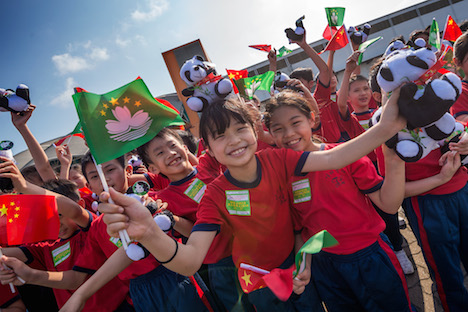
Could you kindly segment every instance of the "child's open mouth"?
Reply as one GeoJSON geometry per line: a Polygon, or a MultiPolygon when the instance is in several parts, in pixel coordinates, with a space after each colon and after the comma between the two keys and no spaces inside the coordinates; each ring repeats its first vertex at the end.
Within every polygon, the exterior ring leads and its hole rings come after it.
{"type": "Polygon", "coordinates": [[[236,156],[242,153],[246,150],[246,147],[242,147],[240,148],[235,150],[229,153],[229,155],[236,156]]]}

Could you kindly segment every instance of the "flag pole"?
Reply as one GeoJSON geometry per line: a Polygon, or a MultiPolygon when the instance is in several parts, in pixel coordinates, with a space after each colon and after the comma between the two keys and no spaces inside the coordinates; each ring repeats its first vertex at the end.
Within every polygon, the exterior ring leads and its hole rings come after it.
{"type": "Polygon", "coordinates": [[[344,23],[342,25],[344,28],[344,30],[348,40],[348,43],[350,47],[352,53],[351,54],[355,53],[354,52],[352,42],[349,35],[346,27],[344,23]]]}
{"type": "Polygon", "coordinates": [[[447,15],[446,22],[444,26],[444,29],[441,41],[443,40],[444,37],[445,39],[445,35],[448,22],[450,15],[447,15]]]}
{"type": "MultiPolygon", "coordinates": [[[[107,184],[106,179],[102,170],[102,168],[101,164],[97,164],[97,163],[93,155],[91,155],[96,168],[103,187],[104,191],[109,192],[109,188],[107,184]]],[[[126,230],[124,229],[125,230],[120,230],[119,233],[120,239],[124,248],[124,250],[127,250],[128,246],[128,245],[131,241],[126,230]]],[[[113,200],[109,196],[109,203],[114,204],[113,200]]]]}

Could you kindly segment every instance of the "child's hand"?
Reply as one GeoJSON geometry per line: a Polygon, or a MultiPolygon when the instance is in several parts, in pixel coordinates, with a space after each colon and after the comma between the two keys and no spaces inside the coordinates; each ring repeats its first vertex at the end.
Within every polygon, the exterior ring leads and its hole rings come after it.
{"type": "Polygon", "coordinates": [[[467,155],[468,153],[468,134],[467,134],[464,132],[460,141],[456,143],[449,143],[449,149],[452,151],[457,152],[461,155],[467,155]]]}
{"type": "Polygon", "coordinates": [[[293,280],[293,292],[299,295],[303,293],[305,289],[305,287],[309,284],[311,276],[311,272],[309,268],[306,267],[303,272],[299,273],[293,280]]]}
{"type": "Polygon", "coordinates": [[[304,33],[302,39],[303,40],[297,41],[291,40],[292,43],[296,43],[297,44],[301,47],[305,47],[303,46],[307,45],[306,38],[306,31],[304,28],[304,33]]]}
{"type": "Polygon", "coordinates": [[[2,285],[5,285],[11,283],[16,286],[24,285],[24,282],[19,279],[20,276],[26,283],[30,278],[32,270],[31,268],[18,259],[13,257],[2,256],[0,259],[0,281],[2,285]],[[4,266],[5,265],[9,268],[5,268],[4,266]]]}
{"type": "Polygon", "coordinates": [[[100,194],[100,199],[102,202],[99,206],[99,211],[104,214],[103,220],[107,225],[107,231],[110,236],[119,237],[119,231],[126,229],[130,237],[138,241],[151,235],[151,229],[157,226],[153,219],[149,210],[138,201],[116,191],[112,188],[110,188],[109,193],[104,192],[100,194]],[[111,197],[115,204],[108,203],[109,197],[111,197]]]}
{"type": "Polygon", "coordinates": [[[21,113],[16,114],[16,113],[11,112],[11,114],[12,122],[17,129],[24,127],[31,116],[36,107],[35,105],[30,104],[27,110],[21,113]]]}
{"type": "Polygon", "coordinates": [[[272,49],[268,52],[268,56],[267,57],[270,64],[272,63],[276,64],[277,60],[276,49],[272,49]]]}
{"type": "Polygon", "coordinates": [[[404,117],[399,114],[399,110],[397,102],[400,95],[400,87],[399,87],[393,91],[392,94],[386,103],[383,104],[383,109],[379,123],[395,133],[406,127],[407,122],[404,117]]]}
{"type": "Polygon", "coordinates": [[[59,146],[55,147],[56,156],[60,162],[61,166],[65,166],[67,167],[71,164],[72,160],[72,156],[73,157],[69,149],[69,146],[67,145],[61,145],[63,146],[59,146]]]}
{"type": "Polygon", "coordinates": [[[441,170],[439,174],[444,181],[448,182],[453,176],[457,171],[461,165],[461,163],[460,154],[452,151],[449,151],[444,154],[443,154],[439,160],[439,165],[442,166],[441,170]]]}
{"type": "Polygon", "coordinates": [[[0,160],[3,162],[0,162],[0,177],[7,178],[11,179],[14,187],[16,191],[21,192],[27,188],[27,183],[20,171],[13,161],[12,161],[5,157],[0,156],[0,160]]]}
{"type": "Polygon", "coordinates": [[[346,61],[346,65],[345,70],[350,73],[351,73],[355,70],[358,65],[357,64],[360,53],[359,51],[354,51],[354,53],[349,56],[346,61]]]}

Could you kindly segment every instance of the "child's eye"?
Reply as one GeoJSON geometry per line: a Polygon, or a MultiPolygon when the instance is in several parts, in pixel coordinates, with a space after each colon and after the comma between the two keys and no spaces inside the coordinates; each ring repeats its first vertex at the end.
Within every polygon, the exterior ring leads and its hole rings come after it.
{"type": "Polygon", "coordinates": [[[97,175],[93,175],[89,178],[92,180],[96,179],[98,176],[97,175]]]}
{"type": "Polygon", "coordinates": [[[273,133],[277,133],[281,131],[283,129],[281,128],[276,128],[272,130],[273,133]]]}

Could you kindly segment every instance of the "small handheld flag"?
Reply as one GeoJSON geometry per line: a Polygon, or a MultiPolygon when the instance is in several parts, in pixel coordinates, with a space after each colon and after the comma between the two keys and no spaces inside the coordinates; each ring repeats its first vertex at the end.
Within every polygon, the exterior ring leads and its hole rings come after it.
{"type": "Polygon", "coordinates": [[[341,7],[326,7],[325,9],[329,26],[339,26],[343,25],[344,18],[345,12],[345,8],[341,7]]]}
{"type": "Polygon", "coordinates": [[[367,48],[380,40],[384,38],[382,36],[376,37],[378,38],[368,40],[363,43],[359,46],[359,51],[361,52],[358,59],[357,65],[361,65],[364,51],[366,51],[367,48]]]}
{"type": "Polygon", "coordinates": [[[269,52],[271,51],[271,45],[267,45],[263,44],[264,45],[249,45],[249,47],[262,51],[269,52]]]}
{"type": "Polygon", "coordinates": [[[326,46],[323,51],[320,52],[320,54],[326,51],[335,51],[340,49],[346,46],[349,42],[348,35],[346,31],[345,26],[344,25],[339,28],[339,29],[333,36],[326,46]]]}
{"type": "Polygon", "coordinates": [[[247,97],[247,98],[252,99],[254,94],[257,90],[264,90],[269,91],[273,83],[274,77],[274,71],[269,71],[263,74],[251,77],[234,80],[234,82],[238,89],[240,94],[247,97]]]}
{"type": "Polygon", "coordinates": [[[458,39],[458,37],[462,35],[462,31],[461,30],[450,15],[448,15],[447,18],[445,26],[443,35],[443,39],[446,40],[454,42],[458,39]]]}
{"type": "Polygon", "coordinates": [[[440,35],[438,24],[434,17],[431,26],[429,36],[429,44],[439,50],[441,48],[441,44],[440,35]]]}

